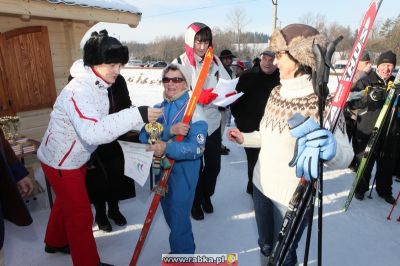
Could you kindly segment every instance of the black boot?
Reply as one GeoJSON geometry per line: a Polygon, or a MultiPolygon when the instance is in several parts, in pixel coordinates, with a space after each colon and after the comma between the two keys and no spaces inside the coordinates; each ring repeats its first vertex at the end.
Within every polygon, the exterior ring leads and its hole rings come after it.
{"type": "Polygon", "coordinates": [[[386,195],[381,195],[383,196],[378,195],[381,197],[382,198],[388,203],[392,205],[396,202],[395,198],[390,194],[386,195]]]}
{"type": "Polygon", "coordinates": [[[109,201],[108,204],[108,217],[114,220],[115,224],[119,226],[123,226],[127,224],[127,220],[126,219],[119,210],[118,201],[109,201]]]}
{"type": "Polygon", "coordinates": [[[50,253],[57,253],[57,252],[66,254],[70,254],[70,250],[69,245],[67,245],[63,247],[56,247],[50,246],[46,244],[45,247],[45,252],[50,253]]]}
{"type": "Polygon", "coordinates": [[[98,266],[114,266],[114,265],[106,263],[100,262],[98,266]]]}
{"type": "Polygon", "coordinates": [[[364,198],[364,193],[362,192],[355,192],[354,195],[354,197],[358,200],[362,201],[364,198]]]}
{"type": "Polygon", "coordinates": [[[203,220],[204,218],[204,214],[199,201],[195,199],[191,210],[191,214],[193,218],[193,219],[198,220],[203,220]]]}
{"type": "Polygon", "coordinates": [[[248,181],[246,192],[251,195],[253,195],[253,185],[252,181],[248,181]]]}
{"type": "Polygon", "coordinates": [[[107,232],[111,232],[112,231],[112,227],[107,217],[105,208],[105,202],[101,202],[103,203],[96,203],[94,204],[96,212],[95,217],[95,221],[97,224],[100,230],[107,232]]]}
{"type": "Polygon", "coordinates": [[[209,213],[213,213],[213,205],[212,205],[210,197],[205,196],[202,205],[204,212],[209,213]]]}

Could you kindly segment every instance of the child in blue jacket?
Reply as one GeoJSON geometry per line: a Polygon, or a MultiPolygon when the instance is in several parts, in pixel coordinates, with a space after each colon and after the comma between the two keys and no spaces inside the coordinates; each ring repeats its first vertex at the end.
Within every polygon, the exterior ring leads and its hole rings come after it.
{"type": "MultiPolygon", "coordinates": [[[[154,143],[149,145],[148,150],[154,151],[155,156],[161,157],[165,156],[175,161],[168,183],[168,191],[161,201],[161,204],[166,222],[171,230],[169,240],[172,254],[194,254],[195,250],[195,244],[191,225],[190,214],[199,175],[200,161],[204,151],[207,132],[207,124],[204,117],[201,106],[197,106],[189,125],[181,123],[189,98],[189,87],[191,83],[191,78],[190,71],[185,66],[172,64],[163,69],[162,80],[164,87],[164,101],[156,106],[164,109],[163,116],[157,120],[164,128],[159,140],[154,143]],[[184,139],[180,142],[175,141],[176,135],[183,135],[184,139]]],[[[140,141],[147,144],[149,137],[143,128],[140,134],[140,141]]],[[[163,171],[156,177],[157,181],[161,178],[163,171]]]]}

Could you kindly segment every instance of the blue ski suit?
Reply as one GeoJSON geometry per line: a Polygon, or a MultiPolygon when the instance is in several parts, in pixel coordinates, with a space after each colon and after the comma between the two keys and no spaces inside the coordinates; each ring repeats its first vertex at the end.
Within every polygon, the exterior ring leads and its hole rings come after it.
{"type": "MultiPolygon", "coordinates": [[[[199,176],[200,162],[204,150],[207,133],[207,124],[201,106],[197,106],[190,123],[190,129],[182,142],[175,142],[175,135],[171,135],[170,130],[171,126],[181,121],[187,104],[189,99],[189,95],[186,91],[182,96],[173,101],[165,100],[160,104],[156,105],[157,108],[164,108],[164,112],[163,117],[159,118],[157,122],[161,123],[164,128],[161,136],[161,140],[167,143],[166,148],[166,157],[176,160],[168,182],[168,191],[165,196],[161,200],[161,204],[165,219],[171,231],[169,237],[169,241],[172,254],[194,254],[195,250],[195,246],[190,217],[190,213],[199,176]]],[[[141,143],[148,143],[148,136],[143,128],[139,136],[141,143]]],[[[157,182],[162,174],[162,170],[160,176],[155,177],[157,182]]]]}

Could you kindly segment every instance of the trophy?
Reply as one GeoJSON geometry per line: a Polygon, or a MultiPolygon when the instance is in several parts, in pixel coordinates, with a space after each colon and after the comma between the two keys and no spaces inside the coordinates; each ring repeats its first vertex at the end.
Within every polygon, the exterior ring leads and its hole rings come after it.
{"type": "Polygon", "coordinates": [[[152,123],[147,123],[145,126],[145,130],[149,136],[149,138],[148,142],[151,144],[155,144],[156,141],[159,140],[163,130],[163,125],[157,122],[150,122],[152,123]]]}
{"type": "Polygon", "coordinates": [[[15,142],[18,138],[18,131],[19,121],[19,117],[17,116],[11,116],[10,118],[11,126],[12,138],[15,142]]]}
{"type": "Polygon", "coordinates": [[[10,116],[5,116],[0,118],[0,124],[6,139],[11,142],[13,135],[11,131],[12,131],[10,116]]]}
{"type": "MultiPolygon", "coordinates": [[[[155,144],[157,140],[159,140],[163,130],[163,125],[157,122],[150,122],[152,123],[147,123],[145,126],[145,130],[149,136],[149,141],[148,139],[149,144],[155,144]]],[[[168,160],[165,155],[164,155],[160,157],[154,155],[153,158],[152,168],[154,175],[159,175],[161,172],[161,168],[162,166],[164,170],[170,167],[170,164],[168,160]]]]}

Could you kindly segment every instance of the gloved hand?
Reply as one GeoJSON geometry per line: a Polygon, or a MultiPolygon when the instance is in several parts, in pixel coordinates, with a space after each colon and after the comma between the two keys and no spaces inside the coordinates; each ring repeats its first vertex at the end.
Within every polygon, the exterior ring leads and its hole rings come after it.
{"type": "Polygon", "coordinates": [[[290,132],[293,137],[298,138],[302,137],[311,132],[319,128],[320,128],[319,124],[313,119],[309,117],[305,117],[299,113],[295,113],[292,117],[288,119],[289,129],[290,127],[290,132]]]}
{"type": "Polygon", "coordinates": [[[309,117],[305,117],[299,113],[295,113],[292,117],[288,119],[289,129],[290,127],[290,132],[293,137],[297,138],[295,146],[294,154],[292,159],[289,163],[289,166],[293,167],[296,163],[298,158],[305,148],[306,138],[303,138],[305,135],[319,128],[320,127],[315,120],[309,117]]]}
{"type": "Polygon", "coordinates": [[[308,181],[311,177],[316,178],[318,177],[318,164],[319,158],[326,160],[332,159],[336,153],[336,141],[332,133],[325,129],[321,129],[315,120],[309,117],[305,117],[297,113],[288,120],[291,135],[297,138],[295,148],[293,159],[289,163],[290,167],[296,166],[296,176],[300,177],[304,175],[308,181]]]}
{"type": "Polygon", "coordinates": [[[368,94],[371,100],[376,102],[377,101],[381,101],[386,99],[386,88],[375,86],[371,87],[370,86],[368,94]]]}
{"type": "Polygon", "coordinates": [[[296,166],[296,176],[299,177],[304,176],[308,180],[318,177],[318,165],[319,159],[326,160],[331,160],[336,154],[336,148],[337,144],[335,139],[332,133],[325,129],[319,129],[315,130],[302,137],[297,139],[296,144],[295,153],[293,158],[289,164],[290,167],[296,166]]]}
{"type": "Polygon", "coordinates": [[[203,89],[200,95],[198,102],[199,104],[206,105],[210,103],[219,96],[218,95],[218,94],[211,92],[215,89],[214,88],[210,88],[208,89],[203,89]]]}

